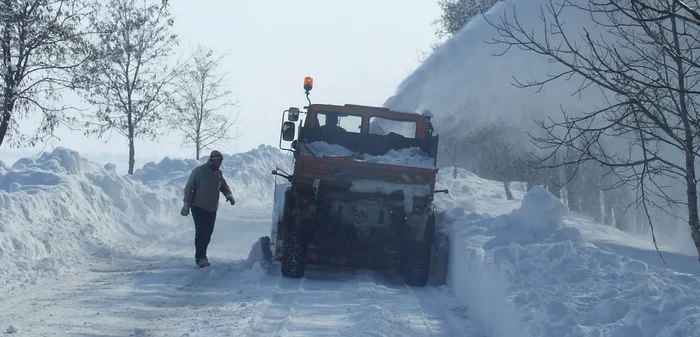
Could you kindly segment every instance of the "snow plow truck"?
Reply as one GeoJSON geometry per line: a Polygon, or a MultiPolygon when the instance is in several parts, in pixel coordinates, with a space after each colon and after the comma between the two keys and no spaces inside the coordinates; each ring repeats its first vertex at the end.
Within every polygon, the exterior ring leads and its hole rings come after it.
{"type": "Polygon", "coordinates": [[[293,153],[293,171],[288,173],[278,168],[271,173],[287,180],[275,185],[275,197],[271,235],[259,239],[265,259],[275,264],[279,263],[283,277],[302,278],[308,265],[336,266],[377,270],[394,270],[409,286],[441,285],[446,281],[449,250],[449,239],[440,226],[438,211],[433,202],[436,193],[448,193],[448,190],[435,190],[438,169],[436,165],[439,136],[433,133],[432,116],[428,111],[421,114],[393,111],[387,108],[356,105],[312,104],[309,95],[314,83],[312,77],[305,77],[304,87],[309,105],[304,107],[305,111],[292,107],[283,112],[279,147],[293,153]]]}

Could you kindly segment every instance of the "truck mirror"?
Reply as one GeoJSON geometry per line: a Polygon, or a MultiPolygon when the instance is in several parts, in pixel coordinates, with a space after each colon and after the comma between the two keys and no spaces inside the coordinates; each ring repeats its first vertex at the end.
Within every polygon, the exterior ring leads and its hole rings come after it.
{"type": "Polygon", "coordinates": [[[283,123],[282,130],[282,139],[285,141],[293,141],[295,137],[296,126],[294,122],[293,122],[288,121],[283,123]]]}
{"type": "Polygon", "coordinates": [[[288,121],[292,121],[295,122],[299,120],[300,109],[294,107],[290,107],[288,111],[288,115],[287,117],[288,121]]]}

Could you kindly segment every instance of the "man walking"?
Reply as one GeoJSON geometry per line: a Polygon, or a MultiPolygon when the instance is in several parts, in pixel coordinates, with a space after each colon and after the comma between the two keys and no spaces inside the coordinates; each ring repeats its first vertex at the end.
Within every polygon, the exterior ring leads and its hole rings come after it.
{"type": "Polygon", "coordinates": [[[191,173],[184,189],[184,204],[180,215],[187,216],[191,210],[195,226],[195,260],[197,265],[201,268],[206,267],[210,265],[207,258],[207,247],[210,242],[214,227],[219,203],[219,193],[222,193],[230,204],[234,205],[235,201],[228,185],[220,169],[223,159],[223,155],[218,150],[213,150],[210,154],[208,162],[193,169],[191,173]]]}

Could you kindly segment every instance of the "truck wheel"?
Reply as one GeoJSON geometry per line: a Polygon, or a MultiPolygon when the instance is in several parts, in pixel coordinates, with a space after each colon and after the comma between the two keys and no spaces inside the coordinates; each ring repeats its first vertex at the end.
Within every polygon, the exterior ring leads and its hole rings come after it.
{"type": "Polygon", "coordinates": [[[304,276],[306,264],[306,250],[307,246],[304,240],[302,229],[288,228],[285,237],[283,248],[283,257],[281,263],[281,271],[283,276],[293,278],[300,278],[304,276]]]}
{"type": "Polygon", "coordinates": [[[431,249],[431,244],[428,242],[418,242],[414,244],[406,246],[403,256],[402,255],[401,272],[405,283],[410,286],[425,287],[428,281],[430,273],[431,249]]]}

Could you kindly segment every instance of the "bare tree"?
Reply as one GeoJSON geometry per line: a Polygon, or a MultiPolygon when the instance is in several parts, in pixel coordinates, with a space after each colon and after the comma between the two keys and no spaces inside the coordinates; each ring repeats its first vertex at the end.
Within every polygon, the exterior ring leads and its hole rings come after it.
{"type": "Polygon", "coordinates": [[[2,109],[0,113],[0,147],[6,139],[14,146],[33,146],[51,136],[56,127],[68,119],[64,112],[70,108],[65,106],[56,107],[49,103],[58,100],[62,91],[69,83],[68,71],[80,64],[81,60],[78,56],[83,44],[79,22],[88,13],[78,0],[0,0],[0,51],[2,59],[0,66],[0,89],[2,97],[2,109]],[[30,118],[40,120],[38,127],[30,136],[19,131],[19,119],[30,118]]]}
{"type": "Polygon", "coordinates": [[[453,179],[456,179],[458,175],[458,169],[457,171],[458,163],[457,165],[459,155],[459,151],[458,147],[459,143],[459,139],[452,137],[448,137],[450,138],[446,139],[447,146],[445,146],[446,155],[450,158],[450,162],[453,167],[453,174],[452,172],[453,179]]]}
{"type": "Polygon", "coordinates": [[[650,209],[670,212],[673,207],[682,207],[700,258],[700,220],[698,214],[696,164],[700,139],[700,118],[698,108],[700,88],[700,25],[697,0],[684,3],[678,0],[605,0],[579,1],[580,5],[571,0],[564,0],[560,3],[551,0],[541,10],[542,32],[523,26],[514,12],[511,21],[504,15],[499,24],[492,24],[501,36],[493,42],[540,54],[563,66],[563,71],[547,75],[546,79],[516,83],[522,87],[541,87],[558,79],[575,78],[582,80],[578,93],[586,93],[588,88],[595,88],[604,95],[603,107],[583,113],[562,113],[562,119],[537,122],[544,134],[533,136],[542,149],[546,149],[550,157],[560,155],[570,148],[578,155],[557,161],[561,165],[574,165],[578,168],[582,163],[594,162],[616,176],[620,184],[630,185],[638,193],[634,203],[644,209],[651,229],[653,244],[657,243],[650,209]],[[588,14],[596,25],[590,25],[597,33],[583,27],[580,40],[571,36],[564,27],[566,13],[575,15],[588,14]],[[684,187],[685,193],[674,193],[673,184],[684,187]]]}
{"type": "Polygon", "coordinates": [[[160,0],[102,0],[94,3],[97,14],[91,18],[90,25],[97,35],[91,46],[95,56],[82,68],[74,83],[76,89],[98,111],[85,117],[86,134],[96,134],[101,137],[106,133],[114,131],[127,138],[129,151],[128,173],[133,174],[135,162],[135,140],[141,138],[154,140],[161,135],[161,127],[165,125],[162,115],[166,110],[173,91],[168,89],[180,68],[176,65],[169,64],[177,38],[171,31],[173,20],[170,15],[167,3],[160,0]]]}
{"type": "Polygon", "coordinates": [[[228,98],[231,94],[230,90],[223,90],[226,73],[218,73],[224,54],[215,58],[212,51],[199,46],[192,57],[194,64],[192,68],[178,76],[178,88],[174,102],[174,112],[169,120],[173,128],[181,132],[183,137],[182,145],[194,145],[196,159],[200,158],[202,150],[221,141],[227,141],[233,138],[230,134],[230,129],[238,121],[238,114],[233,111],[236,104],[228,98]]]}
{"type": "MultiPolygon", "coordinates": [[[[448,38],[454,35],[462,29],[472,18],[489,10],[493,5],[502,0],[438,0],[438,4],[441,10],[441,16],[433,23],[438,26],[436,34],[439,39],[448,38]]],[[[432,45],[433,49],[438,45],[432,45]]]]}

